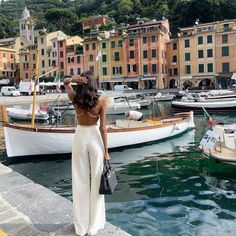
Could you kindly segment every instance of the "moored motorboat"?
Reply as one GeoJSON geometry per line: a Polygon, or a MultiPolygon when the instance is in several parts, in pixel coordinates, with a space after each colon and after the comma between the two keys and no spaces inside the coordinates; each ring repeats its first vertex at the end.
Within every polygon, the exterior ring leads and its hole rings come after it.
{"type": "Polygon", "coordinates": [[[204,155],[205,155],[212,158],[216,160],[234,165],[236,165],[236,124],[224,125],[219,124],[212,127],[212,131],[210,130],[205,134],[201,142],[201,146],[200,147],[203,151],[204,155]]]}
{"type": "MultiPolygon", "coordinates": [[[[35,128],[5,122],[4,127],[4,131],[6,147],[8,157],[22,156],[43,155],[57,154],[70,153],[72,149],[72,143],[75,130],[75,127],[61,126],[63,127],[33,127],[35,128]]],[[[175,136],[195,127],[194,123],[193,112],[187,112],[185,113],[180,113],[170,117],[154,118],[147,119],[143,121],[117,120],[114,123],[107,125],[108,141],[108,148],[116,148],[133,145],[141,144],[149,142],[156,141],[175,136]]]]}
{"type": "Polygon", "coordinates": [[[220,111],[236,111],[236,99],[230,100],[223,100],[225,99],[217,100],[206,100],[203,98],[197,101],[195,100],[189,99],[186,97],[184,97],[180,100],[182,101],[172,101],[171,104],[172,108],[174,108],[184,110],[202,110],[202,106],[203,107],[209,110],[220,111]]]}

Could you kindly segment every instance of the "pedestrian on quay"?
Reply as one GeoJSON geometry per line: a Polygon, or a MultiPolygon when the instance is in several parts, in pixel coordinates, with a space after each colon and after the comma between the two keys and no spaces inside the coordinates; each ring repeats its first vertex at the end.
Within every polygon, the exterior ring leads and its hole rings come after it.
{"type": "Polygon", "coordinates": [[[142,121],[143,120],[143,116],[142,112],[137,111],[133,110],[132,110],[125,112],[125,117],[130,120],[142,121]]]}
{"type": "Polygon", "coordinates": [[[96,235],[99,230],[104,228],[106,220],[105,217],[105,204],[104,195],[100,195],[99,192],[100,183],[103,167],[104,159],[109,160],[110,158],[108,152],[106,124],[106,99],[98,95],[97,91],[99,82],[97,77],[93,76],[91,72],[87,71],[80,76],[66,76],[64,79],[64,85],[68,95],[69,99],[73,102],[77,117],[78,123],[74,137],[72,149],[72,175],[73,211],[75,230],[77,235],[96,235]],[[76,89],[73,88],[71,83],[76,83],[76,89]]]}

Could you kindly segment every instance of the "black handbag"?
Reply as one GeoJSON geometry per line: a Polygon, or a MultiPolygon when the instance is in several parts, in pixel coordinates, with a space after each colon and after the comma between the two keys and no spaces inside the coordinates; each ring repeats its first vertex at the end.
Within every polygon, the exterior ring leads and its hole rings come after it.
{"type": "Polygon", "coordinates": [[[115,170],[110,166],[110,162],[107,160],[105,160],[104,163],[103,172],[101,178],[100,186],[99,190],[99,194],[111,194],[113,193],[116,186],[118,182],[115,174],[115,170]]]}

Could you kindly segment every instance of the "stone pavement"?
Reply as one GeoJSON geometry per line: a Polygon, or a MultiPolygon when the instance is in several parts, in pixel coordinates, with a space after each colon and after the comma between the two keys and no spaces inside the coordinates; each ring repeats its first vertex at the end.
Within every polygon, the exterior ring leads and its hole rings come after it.
{"type": "MultiPolygon", "coordinates": [[[[22,175],[5,166],[0,163],[0,236],[76,236],[74,229],[72,215],[72,203],[68,200],[40,185],[35,183],[22,175]]],[[[99,231],[98,236],[107,236],[111,235],[118,236],[126,236],[130,235],[107,222],[104,230],[99,231]]]]}

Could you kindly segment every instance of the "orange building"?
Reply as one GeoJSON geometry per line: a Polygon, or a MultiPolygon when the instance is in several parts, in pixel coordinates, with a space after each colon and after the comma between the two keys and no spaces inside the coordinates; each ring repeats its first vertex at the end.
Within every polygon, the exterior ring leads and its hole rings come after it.
{"type": "Polygon", "coordinates": [[[155,88],[153,87],[163,88],[167,86],[167,43],[170,39],[169,23],[168,19],[164,18],[163,20],[158,21],[154,20],[147,22],[140,21],[134,25],[129,25],[127,29],[126,48],[127,74],[128,77],[132,77],[136,78],[137,76],[141,78],[139,85],[140,88],[155,88]]]}
{"type": "Polygon", "coordinates": [[[107,17],[109,16],[103,15],[97,15],[99,16],[92,17],[86,20],[84,20],[82,24],[83,24],[83,30],[95,28],[98,28],[102,26],[103,25],[107,25],[108,22],[111,21],[111,18],[107,17]]]}

